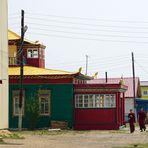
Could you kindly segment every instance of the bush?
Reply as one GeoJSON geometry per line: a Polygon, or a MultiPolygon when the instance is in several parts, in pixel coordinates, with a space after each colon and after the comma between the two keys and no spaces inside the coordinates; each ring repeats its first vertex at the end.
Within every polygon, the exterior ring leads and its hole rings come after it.
{"type": "Polygon", "coordinates": [[[34,99],[32,96],[30,100],[29,98],[29,102],[28,100],[26,107],[27,105],[26,110],[29,121],[29,128],[32,130],[34,130],[36,127],[37,122],[39,118],[40,113],[39,108],[39,102],[38,97],[34,97],[34,99]]]}

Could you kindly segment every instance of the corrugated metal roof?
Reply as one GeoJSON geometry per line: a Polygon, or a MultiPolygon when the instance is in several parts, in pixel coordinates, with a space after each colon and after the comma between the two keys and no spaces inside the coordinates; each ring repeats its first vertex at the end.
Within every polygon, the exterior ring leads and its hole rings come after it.
{"type": "Polygon", "coordinates": [[[140,86],[148,86],[148,81],[140,81],[140,86]]]}
{"type": "MultiPolygon", "coordinates": [[[[35,67],[29,66],[24,66],[24,76],[30,75],[34,76],[32,75],[64,75],[75,74],[78,72],[70,72],[59,70],[48,69],[35,67]]],[[[12,75],[15,76],[20,75],[20,67],[9,67],[8,73],[10,77],[12,75]]]]}
{"type": "MultiPolygon", "coordinates": [[[[124,85],[128,86],[128,89],[125,93],[125,97],[132,98],[134,96],[133,93],[133,78],[131,77],[126,77],[122,79],[124,80],[123,81],[124,85]]],[[[88,80],[87,83],[90,84],[101,84],[105,83],[104,84],[106,83],[106,79],[104,78],[99,78],[101,79],[88,80]]],[[[107,80],[107,84],[116,84],[120,82],[121,78],[108,78],[107,80]]],[[[140,88],[139,83],[139,79],[137,76],[135,79],[135,88],[136,96],[137,98],[139,94],[138,93],[138,89],[140,88]]]]}
{"type": "MultiPolygon", "coordinates": [[[[10,30],[8,30],[8,40],[20,40],[21,38],[21,36],[10,30]]],[[[24,39],[24,41],[34,45],[42,45],[39,41],[35,42],[31,41],[27,39],[24,39]]],[[[43,44],[43,46],[44,46],[44,45],[43,44]]]]}
{"type": "Polygon", "coordinates": [[[10,30],[8,30],[8,40],[19,40],[20,38],[20,36],[14,32],[10,30]]]}

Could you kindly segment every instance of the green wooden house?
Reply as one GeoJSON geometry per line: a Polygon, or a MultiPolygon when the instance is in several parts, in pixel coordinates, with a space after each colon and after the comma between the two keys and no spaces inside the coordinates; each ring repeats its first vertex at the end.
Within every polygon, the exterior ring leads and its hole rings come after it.
{"type": "MultiPolygon", "coordinates": [[[[29,112],[27,107],[32,103],[32,107],[33,105],[33,100],[37,100],[39,104],[39,117],[37,121],[36,122],[36,128],[39,128],[50,127],[51,121],[65,121],[67,122],[69,127],[72,128],[73,126],[74,121],[73,116],[73,111],[74,107],[73,104],[74,88],[74,84],[83,84],[87,82],[85,81],[91,78],[89,77],[84,75],[79,72],[75,72],[73,73],[64,71],[47,69],[43,68],[28,66],[24,66],[23,92],[23,123],[22,127],[25,128],[29,128],[31,123],[30,122],[30,117],[31,113],[29,112]]],[[[19,95],[20,85],[19,81],[20,75],[20,67],[14,66],[16,67],[9,67],[9,128],[17,128],[18,126],[19,103],[19,95]]]]}

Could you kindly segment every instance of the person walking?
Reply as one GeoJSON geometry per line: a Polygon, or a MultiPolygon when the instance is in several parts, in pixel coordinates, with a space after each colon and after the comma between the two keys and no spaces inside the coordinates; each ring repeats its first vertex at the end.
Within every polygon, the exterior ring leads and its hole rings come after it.
{"type": "Polygon", "coordinates": [[[146,113],[143,109],[142,107],[138,113],[138,118],[139,126],[142,133],[144,129],[145,132],[146,128],[145,123],[146,117],[146,113]]]}
{"type": "Polygon", "coordinates": [[[130,133],[133,133],[135,130],[135,123],[134,125],[135,121],[135,115],[132,109],[130,109],[130,113],[128,114],[129,122],[130,129],[130,133]]]}

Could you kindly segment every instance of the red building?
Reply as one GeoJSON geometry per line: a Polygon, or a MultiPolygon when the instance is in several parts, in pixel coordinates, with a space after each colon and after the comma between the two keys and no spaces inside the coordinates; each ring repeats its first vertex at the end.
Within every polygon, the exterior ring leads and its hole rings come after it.
{"type": "MultiPolygon", "coordinates": [[[[24,65],[27,65],[36,67],[45,68],[45,50],[46,46],[45,46],[41,43],[39,41],[35,41],[35,42],[25,39],[24,38],[23,51],[24,61],[24,65]]],[[[12,31],[8,30],[9,46],[9,66],[17,66],[19,65],[20,47],[20,41],[21,37],[19,35],[12,31]]]]}
{"type": "MultiPolygon", "coordinates": [[[[130,109],[133,109],[134,110],[135,101],[134,100],[133,85],[133,78],[131,77],[124,77],[123,79],[122,77],[123,83],[124,85],[128,86],[128,88],[126,92],[125,93],[125,119],[127,123],[128,120],[128,114],[130,109]]],[[[107,78],[107,81],[106,78],[98,78],[100,79],[88,80],[87,83],[90,84],[116,84],[120,82],[121,78],[107,78]]],[[[140,98],[141,96],[140,83],[140,79],[137,77],[135,77],[135,96],[136,98],[140,98]]]]}
{"type": "Polygon", "coordinates": [[[79,84],[74,86],[74,106],[75,104],[74,113],[74,129],[79,130],[107,130],[119,129],[120,126],[124,125],[124,96],[126,89],[127,91],[127,86],[123,85],[119,84],[79,84]]]}

